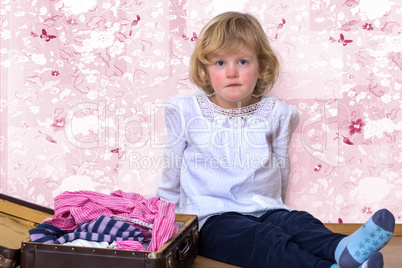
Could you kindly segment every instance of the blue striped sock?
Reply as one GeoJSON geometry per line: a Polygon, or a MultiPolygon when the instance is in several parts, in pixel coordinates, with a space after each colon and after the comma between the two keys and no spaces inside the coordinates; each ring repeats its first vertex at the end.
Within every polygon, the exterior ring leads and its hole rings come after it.
{"type": "Polygon", "coordinates": [[[378,252],[373,252],[375,253],[372,253],[368,260],[365,262],[367,262],[367,266],[365,267],[362,265],[361,268],[379,268],[383,268],[384,264],[383,260],[383,256],[382,253],[378,252]]]}
{"type": "MultiPolygon", "coordinates": [[[[372,253],[368,260],[363,263],[363,264],[358,267],[360,268],[383,268],[384,266],[383,257],[382,253],[378,252],[373,252],[375,253],[372,253]]],[[[339,268],[341,267],[337,264],[333,264],[330,268],[339,268]]]]}
{"type": "Polygon", "coordinates": [[[362,227],[349,236],[342,239],[339,243],[335,251],[335,258],[340,267],[345,268],[357,268],[367,260],[368,260],[372,253],[378,251],[387,244],[392,237],[395,225],[395,219],[391,212],[386,209],[382,209],[373,214],[373,215],[362,227]]]}

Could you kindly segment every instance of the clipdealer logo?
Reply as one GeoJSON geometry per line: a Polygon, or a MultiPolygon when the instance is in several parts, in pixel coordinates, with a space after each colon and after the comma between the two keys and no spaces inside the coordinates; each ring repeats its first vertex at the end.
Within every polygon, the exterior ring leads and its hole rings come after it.
{"type": "Polygon", "coordinates": [[[213,128],[213,123],[199,115],[193,116],[187,120],[181,117],[177,106],[170,104],[160,104],[150,103],[147,116],[140,114],[133,114],[129,116],[125,116],[116,111],[116,105],[103,102],[98,103],[81,103],[71,108],[67,113],[65,120],[65,135],[68,141],[75,147],[84,149],[97,148],[120,148],[120,150],[133,149],[138,149],[146,145],[153,149],[162,149],[176,144],[184,138],[188,140],[188,143],[199,148],[207,148],[211,146],[218,149],[230,147],[240,147],[242,142],[255,149],[266,148],[266,141],[259,144],[255,138],[255,135],[265,135],[267,128],[272,127],[268,121],[264,118],[257,117],[252,120],[259,120],[264,123],[254,127],[237,129],[223,128],[213,128]],[[180,122],[176,124],[174,130],[175,134],[173,140],[169,140],[165,143],[158,143],[156,129],[156,112],[160,109],[178,112],[180,122]],[[209,134],[209,138],[201,142],[197,141],[197,137],[205,133],[209,134]],[[225,137],[224,141],[220,137],[225,137]]]}
{"type": "Polygon", "coordinates": [[[97,103],[81,103],[74,106],[68,111],[65,120],[65,135],[68,141],[75,147],[84,149],[99,148],[105,148],[109,149],[120,148],[120,150],[134,149],[138,149],[151,142],[151,148],[163,148],[164,144],[156,144],[156,138],[155,128],[150,127],[155,125],[154,120],[154,116],[157,110],[164,107],[164,104],[150,104],[149,116],[145,116],[140,114],[132,114],[128,117],[118,113],[115,103],[108,104],[105,102],[97,103]]]}
{"type": "MultiPolygon", "coordinates": [[[[173,146],[183,138],[187,139],[190,145],[202,148],[213,146],[218,149],[230,147],[239,147],[242,142],[257,149],[267,147],[266,143],[258,144],[252,136],[257,134],[262,135],[267,132],[267,127],[273,127],[271,122],[267,122],[255,128],[246,128],[240,133],[235,134],[226,128],[222,128],[213,130],[211,123],[207,120],[202,120],[202,116],[195,116],[186,121],[179,112],[180,108],[172,104],[156,103],[150,103],[147,112],[143,114],[133,114],[126,116],[119,112],[115,104],[103,102],[97,103],[81,103],[74,106],[67,112],[65,119],[65,135],[68,141],[75,147],[84,149],[101,148],[123,151],[130,151],[128,158],[132,167],[140,166],[144,167],[160,166],[167,161],[159,159],[148,159],[144,156],[140,156],[137,150],[145,146],[151,149],[162,149],[173,146]],[[170,140],[162,142],[157,138],[163,136],[156,129],[163,117],[158,111],[165,109],[178,112],[181,123],[175,130],[177,134],[174,140],[170,140]],[[205,132],[210,132],[210,139],[200,143],[196,141],[196,137],[205,132]],[[219,140],[221,136],[229,137],[225,141],[219,140]],[[205,123],[202,127],[198,123],[201,120],[205,123]],[[140,165],[139,159],[144,159],[140,165]]],[[[338,101],[329,101],[321,108],[316,110],[308,115],[301,124],[301,142],[306,152],[321,161],[331,166],[339,166],[339,129],[338,101]],[[316,147],[308,136],[310,129],[318,129],[323,132],[320,149],[316,147]]],[[[271,135],[270,140],[274,144],[277,138],[271,135]]],[[[287,118],[280,118],[278,122],[282,121],[287,118]]],[[[212,164],[218,160],[210,160],[212,164]]],[[[119,160],[126,160],[125,156],[119,160]]]]}

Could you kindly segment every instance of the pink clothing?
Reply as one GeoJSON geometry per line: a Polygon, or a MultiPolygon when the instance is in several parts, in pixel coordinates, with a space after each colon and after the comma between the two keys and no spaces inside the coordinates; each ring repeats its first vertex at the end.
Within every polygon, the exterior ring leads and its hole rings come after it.
{"type": "Polygon", "coordinates": [[[126,240],[128,241],[119,241],[115,242],[115,248],[118,249],[126,250],[141,251],[145,251],[145,250],[141,243],[137,241],[130,241],[126,240]]]}
{"type": "Polygon", "coordinates": [[[147,251],[156,251],[171,237],[178,232],[178,227],[175,221],[175,204],[161,200],[157,197],[153,197],[146,199],[141,195],[134,193],[126,193],[120,190],[117,190],[109,195],[88,191],[64,192],[55,198],[54,218],[45,220],[45,222],[68,232],[74,230],[82,224],[94,221],[97,218],[102,215],[109,217],[116,215],[127,218],[140,220],[145,223],[153,224],[152,233],[152,237],[149,233],[149,229],[136,225],[144,234],[145,240],[151,240],[147,251]]]}

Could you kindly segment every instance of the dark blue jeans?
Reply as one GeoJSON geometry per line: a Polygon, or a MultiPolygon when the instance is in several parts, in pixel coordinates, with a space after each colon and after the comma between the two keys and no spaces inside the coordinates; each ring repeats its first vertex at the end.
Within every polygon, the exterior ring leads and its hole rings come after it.
{"type": "Polygon", "coordinates": [[[337,245],[344,235],[335,233],[329,230],[317,219],[307,212],[301,211],[289,211],[281,209],[269,211],[259,218],[234,212],[230,212],[209,218],[201,229],[199,242],[198,253],[203,256],[227,263],[243,267],[258,268],[294,268],[328,268],[335,263],[334,254],[337,245]]]}

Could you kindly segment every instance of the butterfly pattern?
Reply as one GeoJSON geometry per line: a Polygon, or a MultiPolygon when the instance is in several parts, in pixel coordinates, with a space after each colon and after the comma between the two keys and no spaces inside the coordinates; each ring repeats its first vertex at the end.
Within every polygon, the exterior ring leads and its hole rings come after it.
{"type": "Polygon", "coordinates": [[[198,37],[196,33],[194,32],[193,31],[192,37],[188,38],[190,37],[186,37],[188,36],[185,34],[182,35],[183,39],[186,40],[197,41],[198,39],[198,37]]]}
{"type": "Polygon", "coordinates": [[[42,34],[41,32],[40,38],[43,38],[46,42],[50,42],[49,41],[56,38],[58,36],[47,34],[47,31],[44,29],[42,29],[42,34]]]}
{"type": "Polygon", "coordinates": [[[339,37],[338,42],[342,44],[344,46],[345,46],[350,43],[354,41],[353,40],[349,40],[345,39],[343,34],[340,34],[340,39],[339,37]]]}
{"type": "Polygon", "coordinates": [[[338,40],[334,39],[336,38],[331,37],[328,39],[332,42],[337,42],[343,45],[343,46],[347,46],[346,45],[353,42],[353,40],[349,40],[345,39],[344,35],[341,33],[338,40]]]}

